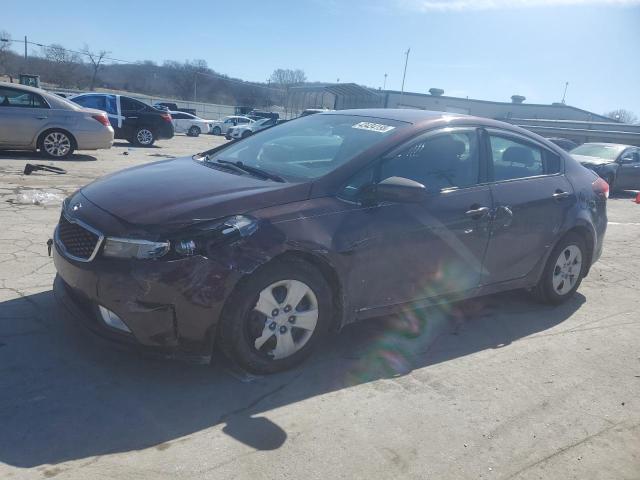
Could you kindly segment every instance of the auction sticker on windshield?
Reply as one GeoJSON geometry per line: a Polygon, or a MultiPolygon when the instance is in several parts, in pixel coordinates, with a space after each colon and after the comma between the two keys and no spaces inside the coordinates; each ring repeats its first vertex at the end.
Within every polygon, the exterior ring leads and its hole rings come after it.
{"type": "Polygon", "coordinates": [[[391,131],[396,127],[387,125],[367,122],[360,122],[352,126],[352,128],[373,131],[381,133],[385,133],[391,131]]]}

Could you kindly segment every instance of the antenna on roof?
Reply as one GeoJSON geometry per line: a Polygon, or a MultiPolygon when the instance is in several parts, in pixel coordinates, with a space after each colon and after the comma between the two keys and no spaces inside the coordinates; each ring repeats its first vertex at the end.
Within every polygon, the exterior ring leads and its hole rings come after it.
{"type": "Polygon", "coordinates": [[[561,102],[563,104],[567,103],[565,102],[566,94],[569,83],[570,82],[566,82],[565,85],[563,96],[561,102]]]}

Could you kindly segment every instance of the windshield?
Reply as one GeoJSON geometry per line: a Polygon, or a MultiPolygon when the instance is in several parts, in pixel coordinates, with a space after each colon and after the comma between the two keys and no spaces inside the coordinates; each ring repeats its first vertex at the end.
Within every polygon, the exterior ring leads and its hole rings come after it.
{"type": "Polygon", "coordinates": [[[256,126],[259,126],[264,124],[271,120],[272,119],[267,118],[263,118],[263,119],[258,120],[254,122],[255,127],[256,126]]]}
{"type": "Polygon", "coordinates": [[[325,175],[381,141],[399,129],[408,125],[407,123],[385,119],[346,115],[315,115],[288,122],[264,131],[215,153],[207,161],[223,160],[243,163],[278,175],[306,179],[312,179],[325,175]]]}
{"type": "Polygon", "coordinates": [[[590,144],[589,144],[584,144],[577,147],[570,151],[571,154],[594,157],[602,158],[610,160],[615,160],[620,153],[625,149],[625,146],[619,145],[590,144]]]}

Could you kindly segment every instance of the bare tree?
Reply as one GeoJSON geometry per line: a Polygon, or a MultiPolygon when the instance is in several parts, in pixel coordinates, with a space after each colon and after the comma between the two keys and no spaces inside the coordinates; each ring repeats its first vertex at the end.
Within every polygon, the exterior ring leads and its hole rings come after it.
{"type": "Polygon", "coordinates": [[[97,53],[92,52],[86,43],[81,52],[89,58],[93,68],[92,81],[91,79],[90,89],[93,90],[95,86],[95,82],[97,77],[98,72],[104,59],[110,52],[105,50],[101,50],[97,53]]]}
{"type": "Polygon", "coordinates": [[[58,44],[53,44],[43,48],[43,57],[51,63],[49,80],[63,87],[69,87],[75,85],[76,70],[82,63],[79,55],[66,49],[58,44]]]}
{"type": "Polygon", "coordinates": [[[620,108],[609,112],[605,113],[605,116],[616,120],[622,123],[634,124],[638,122],[638,117],[632,112],[628,110],[620,108]]]}
{"type": "Polygon", "coordinates": [[[303,70],[297,69],[277,69],[273,71],[269,81],[279,86],[286,87],[296,84],[300,83],[304,83],[306,80],[306,76],[303,70]]]}
{"type": "Polygon", "coordinates": [[[212,73],[208,68],[205,60],[197,59],[198,60],[188,61],[182,63],[175,61],[165,61],[164,67],[168,69],[169,77],[179,97],[184,99],[195,98],[197,86],[199,80],[198,76],[212,73]]]}

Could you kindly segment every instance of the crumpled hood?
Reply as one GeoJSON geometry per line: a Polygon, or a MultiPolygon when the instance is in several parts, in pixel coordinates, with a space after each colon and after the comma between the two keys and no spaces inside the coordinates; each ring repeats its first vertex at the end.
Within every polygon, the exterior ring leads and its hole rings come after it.
{"type": "Polygon", "coordinates": [[[597,157],[578,155],[573,154],[572,157],[582,164],[586,166],[597,166],[605,164],[614,163],[614,161],[608,159],[597,157]]]}
{"type": "Polygon", "coordinates": [[[117,172],[97,180],[82,188],[81,192],[89,201],[123,221],[141,227],[166,227],[187,225],[200,220],[214,219],[280,204],[308,199],[309,183],[279,183],[250,176],[231,173],[212,168],[188,157],[157,162],[117,172]]]}

